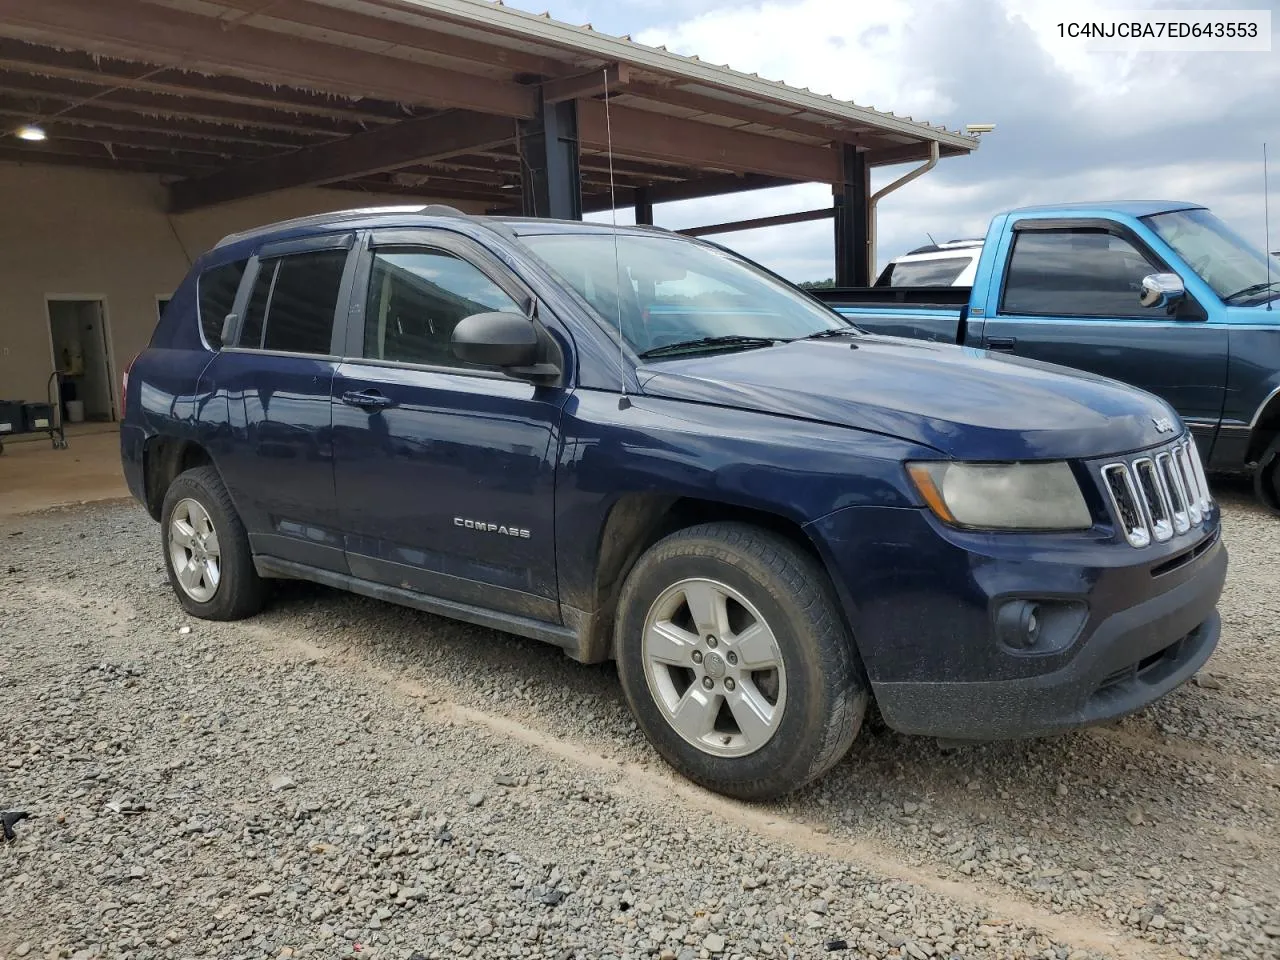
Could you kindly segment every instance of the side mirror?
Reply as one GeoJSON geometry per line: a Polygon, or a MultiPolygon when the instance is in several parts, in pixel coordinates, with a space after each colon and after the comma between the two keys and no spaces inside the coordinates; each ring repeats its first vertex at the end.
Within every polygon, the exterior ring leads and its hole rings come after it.
{"type": "Polygon", "coordinates": [[[1140,302],[1143,307],[1167,307],[1175,305],[1185,297],[1186,291],[1181,277],[1175,273],[1159,273],[1146,276],[1143,280],[1140,302]]]}
{"type": "Polygon", "coordinates": [[[534,324],[525,315],[509,312],[488,312],[467,316],[454,327],[451,340],[452,351],[457,358],[469,363],[504,368],[533,366],[537,362],[539,339],[534,324]]]}

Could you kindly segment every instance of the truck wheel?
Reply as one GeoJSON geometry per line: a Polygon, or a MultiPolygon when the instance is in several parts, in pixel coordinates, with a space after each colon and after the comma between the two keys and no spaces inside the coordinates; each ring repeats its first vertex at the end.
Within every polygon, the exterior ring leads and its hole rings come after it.
{"type": "Polygon", "coordinates": [[[1259,461],[1254,477],[1254,488],[1257,499],[1273,513],[1280,516],[1280,436],[1277,436],[1271,443],[1259,461]]]}
{"type": "Polygon", "coordinates": [[[679,531],[656,544],[641,557],[622,588],[617,619],[617,663],[622,686],[637,722],[661,755],[683,775],[708,789],[742,799],[768,799],[794,790],[824,773],[844,756],[859,731],[869,700],[868,685],[850,635],[838,611],[833,589],[820,563],[779,535],[742,523],[711,523],[679,531]]]}
{"type": "Polygon", "coordinates": [[[186,470],[171,483],[164,498],[161,519],[162,543],[169,580],[183,608],[194,616],[211,620],[234,620],[250,616],[261,609],[265,600],[266,587],[254,568],[247,533],[216,470],[208,465],[186,470]]]}

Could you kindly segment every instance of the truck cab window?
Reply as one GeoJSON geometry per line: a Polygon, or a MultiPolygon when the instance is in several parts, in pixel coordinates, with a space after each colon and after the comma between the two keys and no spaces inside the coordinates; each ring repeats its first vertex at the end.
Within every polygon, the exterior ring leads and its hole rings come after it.
{"type": "Polygon", "coordinates": [[[323,250],[262,261],[248,305],[238,346],[286,352],[325,355],[330,354],[337,301],[347,254],[346,250],[323,250]]]}
{"type": "Polygon", "coordinates": [[[365,317],[364,356],[369,359],[429,365],[476,368],[454,357],[450,340],[455,326],[465,317],[484,312],[521,312],[519,305],[473,264],[445,251],[422,248],[377,249],[372,266],[365,317]]]}
{"type": "Polygon", "coordinates": [[[1161,308],[1143,308],[1139,299],[1144,276],[1162,271],[1124,238],[1098,230],[1035,231],[1017,232],[1008,267],[1006,284],[1001,309],[1001,313],[1057,316],[1158,318],[1165,315],[1161,308]]]}

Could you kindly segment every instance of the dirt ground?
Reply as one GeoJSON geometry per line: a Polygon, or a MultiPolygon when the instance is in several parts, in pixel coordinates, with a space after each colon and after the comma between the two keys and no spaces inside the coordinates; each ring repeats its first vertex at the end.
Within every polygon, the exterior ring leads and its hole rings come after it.
{"type": "Polygon", "coordinates": [[[611,666],[580,667],[548,647],[309,585],[283,584],[269,610],[249,621],[219,625],[186,618],[161,574],[158,528],[133,503],[111,503],[0,519],[0,807],[30,809],[14,843],[0,844],[0,957],[455,957],[643,958],[856,957],[1280,957],[1280,524],[1229,483],[1219,487],[1231,560],[1220,649],[1197,680],[1121,724],[1044,740],[943,751],[934,742],[865,730],[846,759],[821,782],[779,803],[743,806],[698,790],[670,774],[633,727],[611,666]]]}
{"type": "Polygon", "coordinates": [[[111,425],[84,424],[67,426],[67,449],[54,449],[47,435],[33,434],[4,438],[4,451],[0,456],[0,518],[27,513],[53,507],[127,497],[128,492],[121,474],[118,431],[111,425]]]}

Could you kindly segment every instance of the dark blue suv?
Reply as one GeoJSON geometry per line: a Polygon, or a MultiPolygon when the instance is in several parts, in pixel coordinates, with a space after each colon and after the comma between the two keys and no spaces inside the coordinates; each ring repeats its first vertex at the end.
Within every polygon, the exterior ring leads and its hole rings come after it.
{"type": "Polygon", "coordinates": [[[332,213],[228,237],[196,263],[127,376],[122,456],[130,489],[160,523],[169,577],[185,610],[209,619],[243,618],[262,608],[269,578],[299,577],[549,642],[581,661],[614,660],[636,720],[665,758],[694,781],[738,797],[775,796],[821,775],[848,750],[873,699],[890,728],[956,740],[1038,735],[1105,720],[1139,708],[1185,682],[1213,653],[1226,560],[1218,518],[1192,438],[1165,402],[1109,380],[980,350],[868,335],[777,277],[715,246],[652,229],[529,220],[485,220],[434,207],[332,213]]]}

